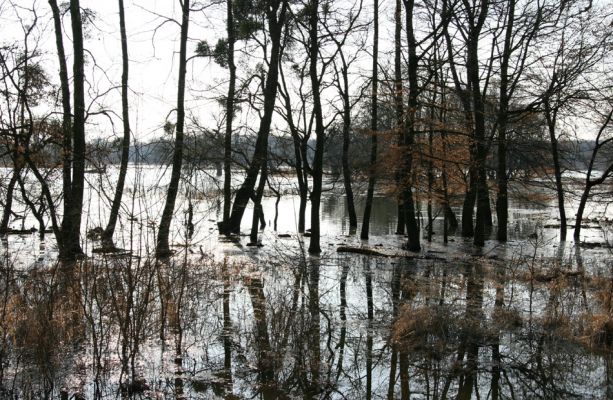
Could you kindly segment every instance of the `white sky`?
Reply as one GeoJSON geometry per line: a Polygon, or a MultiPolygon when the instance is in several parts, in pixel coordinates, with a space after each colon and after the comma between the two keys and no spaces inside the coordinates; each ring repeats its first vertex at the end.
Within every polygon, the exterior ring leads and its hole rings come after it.
{"type": "MultiPolygon", "coordinates": [[[[180,6],[178,0],[124,0],[125,4],[130,58],[131,118],[131,127],[138,140],[146,140],[162,135],[162,127],[168,114],[176,107],[176,92],[179,27],[177,23],[163,23],[166,18],[180,19],[180,6]]],[[[81,0],[81,7],[92,9],[96,15],[93,26],[88,27],[84,46],[92,54],[86,68],[90,99],[101,93],[109,93],[94,104],[92,112],[101,107],[113,110],[120,116],[119,89],[111,89],[120,85],[121,67],[121,54],[117,0],[81,0]]],[[[32,37],[41,37],[40,47],[47,72],[55,84],[59,85],[53,27],[49,5],[46,0],[0,0],[0,46],[10,45],[22,39],[18,16],[27,24],[31,23],[32,13],[28,9],[35,8],[39,18],[37,31],[32,37]]],[[[228,71],[205,59],[195,59],[188,64],[186,108],[210,129],[223,114],[223,109],[215,100],[215,96],[226,95],[228,71]]],[[[218,5],[191,14],[189,34],[188,56],[193,55],[196,43],[205,38],[213,47],[219,37],[226,37],[225,18],[225,1],[218,5]]],[[[393,39],[393,18],[394,0],[380,0],[380,56],[382,65],[387,63],[385,53],[391,53],[393,39]]],[[[248,64],[239,64],[237,75],[245,76],[247,68],[253,68],[262,58],[261,50],[252,43],[238,42],[237,49],[241,48],[253,57],[244,59],[248,64]]],[[[106,117],[94,116],[88,122],[88,137],[107,136],[113,131],[106,117]]],[[[370,67],[369,54],[365,54],[354,72],[353,81],[357,86],[362,80],[359,75],[368,75],[370,67]]],[[[64,18],[66,52],[70,56],[72,43],[70,39],[70,17],[68,13],[64,18]]],[[[364,17],[372,14],[372,0],[364,0],[364,17]]],[[[245,121],[255,122],[256,114],[241,117],[245,121]]],[[[120,119],[116,117],[114,123],[119,136],[121,128],[120,119]]],[[[72,62],[69,58],[68,65],[71,74],[72,62]]],[[[327,100],[332,102],[333,96],[328,95],[327,100]]],[[[203,0],[209,5],[211,0],[203,0]]],[[[340,7],[341,2],[334,2],[340,7]]]]}
{"type": "MultiPolygon", "coordinates": [[[[162,127],[168,114],[176,107],[177,85],[177,65],[180,28],[177,23],[169,22],[163,23],[167,17],[180,20],[180,6],[178,0],[124,0],[130,60],[129,83],[131,92],[130,106],[132,131],[138,140],[146,140],[162,135],[162,127]]],[[[81,7],[93,10],[95,14],[93,25],[86,28],[85,47],[89,61],[86,66],[86,91],[90,101],[102,93],[107,93],[96,100],[90,111],[109,109],[120,115],[121,50],[119,30],[118,0],[81,0],[81,7]]],[[[32,47],[35,38],[39,37],[45,68],[53,83],[59,86],[57,59],[53,26],[50,8],[46,0],[0,0],[0,46],[24,41],[19,18],[26,24],[31,24],[33,15],[30,9],[35,8],[38,15],[37,31],[30,42],[32,47]]],[[[218,66],[211,60],[199,58],[188,63],[186,109],[209,128],[217,126],[223,115],[223,109],[214,98],[227,92],[228,71],[218,66]]],[[[219,38],[226,36],[225,18],[226,14],[225,2],[190,14],[188,57],[193,55],[198,41],[205,38],[213,48],[219,38]]],[[[253,43],[238,42],[236,46],[253,57],[246,64],[238,65],[238,76],[245,76],[247,67],[252,68],[262,60],[262,51],[253,43]]],[[[107,118],[99,115],[89,118],[87,134],[89,138],[108,135],[113,129],[107,118]]],[[[69,76],[72,74],[70,14],[64,16],[65,49],[68,59],[69,76]]],[[[382,38],[388,32],[392,38],[393,23],[390,16],[386,22],[382,16],[381,27],[382,38]]],[[[121,125],[119,117],[114,120],[116,135],[121,135],[121,125]]],[[[363,15],[372,11],[372,2],[365,1],[363,15]]],[[[381,11],[385,12],[388,2],[393,8],[393,2],[383,0],[380,6],[381,11]]],[[[241,117],[255,122],[256,114],[241,117]]],[[[204,0],[204,4],[210,4],[211,0],[204,0]]],[[[385,42],[380,46],[385,50],[385,42]]],[[[174,122],[174,114],[169,119],[174,122]]]]}

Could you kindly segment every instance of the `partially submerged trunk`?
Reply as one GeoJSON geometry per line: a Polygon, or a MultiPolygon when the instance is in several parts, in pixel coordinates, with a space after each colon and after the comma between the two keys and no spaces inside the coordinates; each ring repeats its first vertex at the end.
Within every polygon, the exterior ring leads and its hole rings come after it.
{"type": "MultiPolygon", "coordinates": [[[[56,0],[48,0],[52,13],[56,46],[58,58],[62,108],[62,189],[64,198],[62,226],[67,226],[71,225],[71,215],[69,211],[71,207],[72,177],[72,112],[70,102],[70,90],[65,51],[63,42],[62,23],[61,14],[56,0]]],[[[61,254],[64,247],[64,240],[63,229],[56,227],[55,232],[56,240],[61,254]]],[[[41,175],[36,168],[35,173],[39,182],[41,175]]],[[[47,187],[45,182],[40,182],[44,192],[47,187]]],[[[48,190],[46,192],[47,201],[49,202],[50,198],[50,194],[48,190]]],[[[56,216],[54,212],[51,217],[55,220],[56,216]]]]}
{"type": "Polygon", "coordinates": [[[79,0],[70,0],[70,10],[73,39],[73,69],[74,107],[72,129],[72,169],[71,188],[69,194],[65,194],[65,212],[62,224],[62,244],[60,248],[60,258],[67,259],[73,259],[82,254],[80,242],[80,234],[84,191],[85,151],[85,109],[84,86],[84,54],[81,12],[79,0]]]}
{"type": "MultiPolygon", "coordinates": [[[[469,34],[467,45],[467,72],[472,92],[473,108],[475,159],[475,189],[477,208],[473,243],[477,246],[483,246],[485,239],[486,218],[489,207],[489,199],[487,187],[486,165],[487,147],[485,141],[485,106],[483,96],[481,92],[478,49],[480,33],[485,21],[489,4],[488,0],[482,0],[480,5],[479,14],[472,17],[476,17],[476,21],[473,19],[469,34]]],[[[474,10],[471,11],[467,10],[467,13],[474,13],[474,10]]]]}
{"type": "MultiPolygon", "coordinates": [[[[473,224],[474,208],[476,200],[476,172],[475,172],[471,162],[469,169],[468,183],[462,207],[461,230],[462,237],[470,237],[474,236],[474,226],[473,224]]],[[[471,158],[473,158],[474,151],[471,145],[471,158]]]]}
{"type": "Polygon", "coordinates": [[[361,233],[360,235],[361,239],[368,239],[369,235],[369,229],[372,206],[376,181],[376,169],[378,145],[378,138],[377,134],[378,128],[378,43],[379,27],[378,22],[379,4],[378,0],[374,0],[373,20],[374,26],[373,51],[372,60],[372,73],[371,112],[371,121],[370,132],[371,138],[370,157],[368,187],[362,223],[361,233]]]}
{"type": "Polygon", "coordinates": [[[613,141],[613,137],[609,137],[601,142],[600,139],[603,133],[613,118],[613,108],[609,113],[601,127],[596,138],[595,145],[591,156],[586,175],[585,186],[578,208],[577,213],[574,232],[574,239],[577,244],[580,241],[581,227],[586,204],[589,198],[591,190],[595,186],[600,185],[613,174],[613,163],[610,163],[598,178],[592,179],[593,168],[599,151],[605,146],[613,141]]]}
{"type": "MultiPolygon", "coordinates": [[[[285,102],[286,114],[286,120],[291,134],[294,151],[294,156],[295,160],[294,167],[298,183],[299,195],[298,233],[305,233],[305,224],[306,207],[308,200],[308,172],[310,169],[306,155],[306,146],[294,122],[292,111],[292,107],[290,98],[287,92],[281,91],[281,95],[285,102]]],[[[282,66],[279,68],[282,87],[286,89],[282,66]]]]}
{"type": "Polygon", "coordinates": [[[183,0],[182,5],[182,17],[180,39],[179,70],[178,83],[177,106],[177,118],[175,130],[175,141],[170,182],[168,187],[165,205],[163,211],[158,231],[156,247],[156,256],[161,257],[167,256],[171,253],[169,246],[169,236],[170,226],[174,212],[176,198],[178,193],[181,173],[183,155],[184,139],[185,111],[184,106],[186,71],[187,47],[187,43],[189,23],[190,0],[183,0]]]}
{"type": "Polygon", "coordinates": [[[268,177],[268,168],[266,159],[262,166],[262,170],[260,175],[260,179],[255,196],[253,200],[254,205],[254,209],[252,219],[252,223],[250,235],[250,241],[253,245],[258,243],[258,230],[265,227],[264,215],[262,205],[262,200],[266,184],[268,177]]]}
{"type": "Polygon", "coordinates": [[[560,161],[556,129],[556,111],[550,109],[548,99],[545,99],[544,103],[545,109],[545,115],[549,132],[555,179],[557,200],[560,223],[560,241],[565,241],[567,234],[567,220],[565,208],[564,190],[562,180],[562,170],[560,161]]]}
{"type": "Polygon", "coordinates": [[[0,222],[0,234],[4,234],[8,232],[10,218],[13,212],[12,210],[13,196],[14,190],[18,180],[19,174],[19,170],[16,168],[14,168],[7,188],[6,197],[5,201],[3,205],[4,207],[2,216],[2,220],[0,222]]]}
{"type": "Polygon", "coordinates": [[[265,156],[267,139],[269,134],[276,99],[281,51],[281,36],[285,22],[288,5],[286,0],[275,2],[274,6],[269,7],[266,12],[267,16],[271,46],[270,60],[268,64],[269,68],[267,73],[264,91],[264,105],[253,156],[242,185],[237,191],[229,219],[219,224],[220,234],[240,234],[240,228],[245,209],[249,201],[253,197],[255,185],[265,156]],[[278,15],[279,6],[281,8],[278,15]]]}
{"type": "MultiPolygon", "coordinates": [[[[404,108],[401,59],[402,45],[401,41],[402,25],[402,4],[401,0],[396,0],[394,18],[395,27],[394,36],[394,101],[396,122],[395,127],[397,131],[397,141],[399,148],[402,148],[404,140],[404,131],[405,127],[404,116],[404,108]]],[[[406,217],[402,200],[403,172],[403,168],[398,168],[395,175],[396,187],[398,192],[397,199],[397,221],[396,234],[401,235],[405,234],[406,217]]]]}
{"type": "Polygon", "coordinates": [[[342,96],[343,100],[343,130],[342,159],[342,164],[343,182],[345,190],[348,216],[349,216],[349,224],[350,234],[354,234],[357,229],[357,216],[355,208],[354,196],[351,181],[351,170],[349,164],[350,128],[351,130],[351,107],[349,95],[349,88],[348,67],[343,54],[341,51],[341,57],[343,64],[342,72],[343,86],[342,96]]]}
{"type": "Polygon", "coordinates": [[[320,207],[322,191],[323,177],[323,157],[325,136],[323,120],[323,114],[321,102],[320,83],[317,65],[319,50],[318,27],[318,20],[319,0],[312,0],[310,4],[309,27],[309,74],[311,83],[313,102],[313,111],[315,115],[315,131],[316,135],[315,152],[313,162],[313,188],[311,194],[311,235],[308,249],[309,253],[320,253],[320,207]]]}
{"type": "Polygon", "coordinates": [[[230,216],[231,198],[231,175],[232,153],[232,129],[234,113],[235,83],[236,85],[236,67],[234,59],[235,30],[234,25],[233,4],[233,0],[227,0],[227,20],[228,52],[229,84],[226,102],[226,129],[224,139],[224,182],[223,191],[224,195],[223,212],[223,222],[227,222],[230,216]]]}
{"type": "Polygon", "coordinates": [[[127,172],[129,159],[130,143],[129,103],[128,94],[128,85],[129,63],[124,5],[123,0],[119,0],[119,11],[122,53],[122,75],[121,82],[123,132],[121,159],[119,174],[108,223],[102,235],[102,247],[111,249],[115,248],[113,237],[118,217],[122,199],[127,172]]]}
{"type": "Polygon", "coordinates": [[[409,56],[408,67],[409,93],[407,114],[406,118],[403,142],[404,146],[403,165],[403,171],[405,175],[405,181],[402,195],[403,199],[404,215],[406,219],[406,229],[408,237],[407,249],[411,251],[418,251],[421,249],[420,240],[420,228],[415,213],[415,209],[412,191],[412,169],[413,157],[412,153],[415,140],[416,118],[416,114],[418,106],[418,95],[420,90],[418,80],[418,70],[417,43],[413,26],[413,18],[414,0],[404,0],[407,36],[409,56]]]}

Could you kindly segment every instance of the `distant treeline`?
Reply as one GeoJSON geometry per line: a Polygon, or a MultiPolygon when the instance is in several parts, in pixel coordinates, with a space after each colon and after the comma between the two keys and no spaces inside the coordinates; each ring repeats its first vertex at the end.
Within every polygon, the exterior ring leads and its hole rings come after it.
{"type": "MultiPolygon", "coordinates": [[[[509,140],[509,166],[511,171],[529,171],[546,167],[551,165],[550,143],[547,139],[521,138],[509,140]]],[[[186,138],[184,160],[189,163],[212,168],[223,162],[223,138],[219,135],[207,134],[205,135],[191,135],[186,138]]],[[[130,163],[165,164],[170,162],[174,144],[172,138],[161,138],[130,145],[130,163]]],[[[564,168],[570,170],[586,170],[595,142],[591,140],[559,141],[559,149],[564,168]]],[[[291,138],[284,136],[276,136],[272,135],[269,140],[269,166],[274,169],[294,166],[295,160],[293,145],[291,138]]],[[[91,164],[119,163],[121,155],[120,142],[102,139],[89,143],[91,164]]],[[[324,160],[327,170],[334,172],[341,171],[342,138],[338,135],[329,135],[324,160]]],[[[368,141],[366,135],[358,135],[353,136],[351,151],[351,164],[357,172],[367,167],[368,141]]],[[[247,159],[253,151],[255,137],[237,136],[233,142],[234,161],[240,165],[247,165],[247,159]]],[[[595,168],[600,169],[613,161],[613,150],[603,153],[603,157],[596,160],[595,168]]],[[[309,140],[309,156],[312,161],[314,141],[309,140]]],[[[487,165],[494,171],[495,159],[491,157],[487,165]]],[[[11,165],[9,160],[3,160],[7,165],[11,165]]]]}

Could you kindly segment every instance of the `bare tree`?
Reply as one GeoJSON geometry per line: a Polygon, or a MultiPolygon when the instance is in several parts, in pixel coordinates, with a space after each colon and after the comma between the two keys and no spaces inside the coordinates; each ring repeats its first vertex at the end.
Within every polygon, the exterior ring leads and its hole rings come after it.
{"type": "Polygon", "coordinates": [[[123,0],[118,0],[122,54],[122,71],[121,86],[122,108],[123,135],[122,144],[121,161],[118,179],[112,204],[108,223],[102,235],[102,243],[103,247],[111,249],[115,248],[113,241],[113,237],[120,209],[129,160],[130,144],[131,130],[130,132],[128,86],[129,62],[127,42],[126,26],[124,6],[123,0]]]}
{"type": "Polygon", "coordinates": [[[269,34],[271,43],[270,56],[264,91],[264,109],[259,128],[253,155],[244,180],[236,194],[229,220],[219,223],[220,233],[224,234],[239,233],[242,219],[246,207],[250,199],[254,197],[254,189],[260,171],[265,161],[272,118],[274,111],[277,92],[282,33],[285,26],[289,4],[287,0],[273,0],[262,3],[268,24],[269,34]]]}
{"type": "Polygon", "coordinates": [[[373,19],[373,27],[374,31],[373,36],[372,66],[371,95],[371,124],[370,128],[371,142],[370,167],[367,193],[360,237],[363,239],[368,239],[369,233],[370,219],[376,179],[376,173],[375,169],[377,160],[378,142],[377,132],[378,128],[378,52],[379,30],[379,4],[378,0],[374,0],[373,19]]]}
{"type": "Polygon", "coordinates": [[[597,178],[593,178],[595,163],[599,157],[603,157],[598,153],[603,153],[608,150],[610,154],[613,142],[613,136],[607,136],[606,133],[611,130],[611,124],[613,116],[613,107],[604,118],[596,136],[595,143],[589,162],[588,168],[586,174],[584,190],[583,190],[577,212],[574,232],[573,237],[577,244],[580,240],[581,227],[586,204],[593,188],[604,183],[613,173],[613,162],[610,162],[600,174],[597,178]]]}
{"type": "Polygon", "coordinates": [[[183,0],[181,3],[182,14],[180,40],[179,69],[177,103],[177,117],[175,129],[175,141],[172,165],[171,179],[169,184],[164,208],[158,231],[156,249],[156,256],[163,257],[171,253],[169,246],[169,232],[180,181],[183,155],[183,148],[185,121],[185,87],[187,56],[187,45],[189,22],[190,4],[190,0],[183,0]]]}

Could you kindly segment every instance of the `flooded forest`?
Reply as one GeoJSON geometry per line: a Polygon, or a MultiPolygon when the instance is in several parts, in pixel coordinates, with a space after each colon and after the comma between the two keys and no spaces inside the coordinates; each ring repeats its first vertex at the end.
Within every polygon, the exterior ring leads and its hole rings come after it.
{"type": "Polygon", "coordinates": [[[518,399],[613,399],[613,3],[609,0],[106,0],[0,0],[0,399],[518,399]]]}

